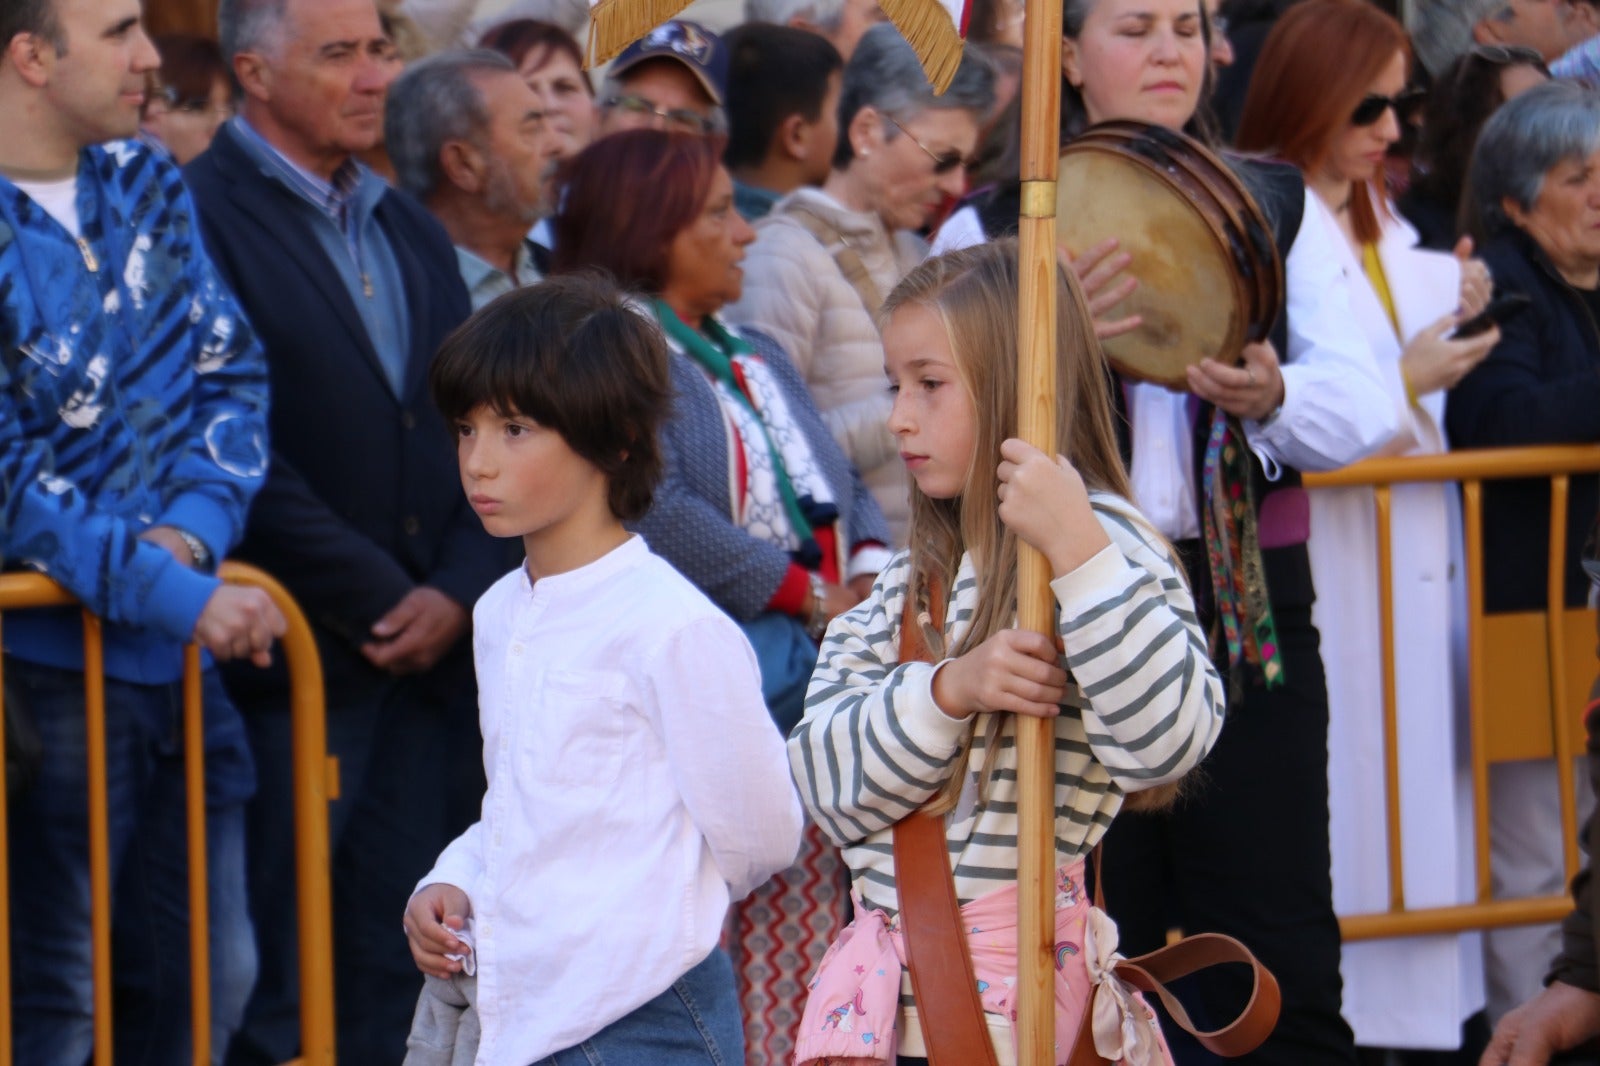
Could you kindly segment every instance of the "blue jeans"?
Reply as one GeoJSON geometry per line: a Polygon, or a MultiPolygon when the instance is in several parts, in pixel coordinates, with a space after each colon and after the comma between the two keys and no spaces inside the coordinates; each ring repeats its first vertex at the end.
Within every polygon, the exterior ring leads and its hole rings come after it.
{"type": "Polygon", "coordinates": [[[714,949],[708,957],[677,980],[668,990],[580,1044],[554,1054],[534,1066],[743,1066],[745,1060],[742,1025],[730,960],[720,949],[714,949]]]}
{"type": "MultiPolygon", "coordinates": [[[[143,685],[106,679],[107,782],[112,884],[112,956],[115,1060],[119,1065],[184,1063],[192,1056],[186,828],[181,684],[143,685]]],[[[15,1061],[21,1066],[74,1066],[87,1060],[93,1047],[93,1003],[88,854],[86,731],[82,674],[6,658],[5,697],[10,713],[23,715],[41,739],[41,760],[29,786],[12,800],[9,820],[15,1061]]],[[[241,1017],[257,968],[244,882],[244,805],[254,788],[254,770],[242,722],[212,670],[203,677],[213,1054],[218,1061],[241,1017]]]]}

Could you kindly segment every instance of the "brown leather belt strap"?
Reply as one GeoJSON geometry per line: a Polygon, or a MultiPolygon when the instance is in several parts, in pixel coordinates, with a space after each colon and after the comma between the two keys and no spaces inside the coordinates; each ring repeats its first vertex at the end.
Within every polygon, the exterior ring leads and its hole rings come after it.
{"type": "Polygon", "coordinates": [[[977,988],[976,977],[961,924],[945,836],[945,819],[918,811],[894,826],[894,853],[901,924],[912,985],[929,1060],[932,1066],[994,1066],[997,1062],[977,988]]]}
{"type": "MultiPolygon", "coordinates": [[[[1116,964],[1114,974],[1127,985],[1158,998],[1176,1024],[1192,1035],[1206,1049],[1226,1059],[1244,1056],[1259,1047],[1274,1030],[1281,1010],[1281,993],[1275,977],[1240,941],[1220,933],[1193,934],[1158,950],[1116,964]],[[1166,984],[1212,966],[1237,962],[1251,967],[1253,979],[1250,1000],[1231,1024],[1210,1032],[1199,1032],[1182,1005],[1166,988],[1166,984]]],[[[1106,1066],[1107,1061],[1098,1054],[1092,1038],[1092,1003],[1086,1006],[1083,1023],[1080,1027],[1067,1066],[1106,1066]]],[[[1104,910],[1099,847],[1094,857],[1095,872],[1093,894],[1095,906],[1104,910]]]]}
{"type": "MultiPolygon", "coordinates": [[[[945,818],[916,812],[898,822],[892,833],[901,925],[906,947],[907,963],[929,1060],[932,1066],[997,1066],[959,911],[945,832],[945,818]]],[[[933,660],[916,615],[914,589],[908,588],[901,623],[899,662],[933,660]]],[[[937,626],[944,616],[942,598],[936,585],[930,592],[930,612],[937,626]]]]}

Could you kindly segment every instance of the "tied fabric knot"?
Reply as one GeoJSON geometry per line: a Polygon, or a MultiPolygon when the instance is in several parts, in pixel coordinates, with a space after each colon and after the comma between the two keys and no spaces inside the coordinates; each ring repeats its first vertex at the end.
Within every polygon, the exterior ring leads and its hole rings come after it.
{"type": "Polygon", "coordinates": [[[1135,994],[1115,973],[1115,966],[1125,958],[1117,951],[1118,933],[1114,922],[1098,907],[1089,907],[1084,930],[1084,954],[1090,980],[1094,987],[1091,1021],[1096,1051],[1104,1059],[1129,1066],[1156,1066],[1165,1062],[1149,1010],[1135,998],[1135,994]]]}
{"type": "Polygon", "coordinates": [[[467,948],[463,954],[446,953],[445,958],[462,963],[462,973],[466,976],[475,976],[476,970],[475,940],[473,918],[467,917],[461,930],[451,930],[445,927],[447,931],[467,948]]]}
{"type": "Polygon", "coordinates": [[[1204,486],[1203,531],[1216,601],[1216,623],[1227,646],[1227,659],[1234,687],[1240,683],[1240,667],[1246,662],[1260,669],[1268,689],[1284,684],[1283,669],[1262,560],[1248,449],[1241,425],[1220,408],[1214,410],[1202,471],[1204,486]]]}

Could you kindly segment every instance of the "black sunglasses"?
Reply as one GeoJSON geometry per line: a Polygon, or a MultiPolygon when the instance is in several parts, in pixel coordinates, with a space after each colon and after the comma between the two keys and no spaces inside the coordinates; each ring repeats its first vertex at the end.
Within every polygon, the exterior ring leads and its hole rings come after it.
{"type": "Polygon", "coordinates": [[[1378,94],[1367,94],[1352,112],[1350,120],[1353,125],[1360,127],[1370,126],[1380,120],[1386,111],[1393,107],[1398,119],[1404,122],[1411,120],[1425,99],[1425,91],[1411,87],[1392,97],[1378,94]]]}

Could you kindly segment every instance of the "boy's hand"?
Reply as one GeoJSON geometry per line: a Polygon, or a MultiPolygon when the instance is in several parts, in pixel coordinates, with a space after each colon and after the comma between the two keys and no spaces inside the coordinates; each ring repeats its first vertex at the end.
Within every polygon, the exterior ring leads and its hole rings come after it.
{"type": "Polygon", "coordinates": [[[471,913],[471,905],[467,894],[456,886],[444,883],[426,885],[412,897],[406,908],[403,925],[414,960],[424,974],[440,978],[448,978],[461,971],[462,962],[447,958],[446,954],[465,954],[467,946],[451,934],[451,930],[460,930],[471,913]]]}
{"type": "Polygon", "coordinates": [[[1001,443],[1002,461],[997,468],[999,508],[998,513],[1003,523],[1046,557],[1056,578],[1071,572],[1112,542],[1095,516],[1080,474],[1066,459],[1058,456],[1054,460],[1022,440],[1013,438],[1001,443]]]}

